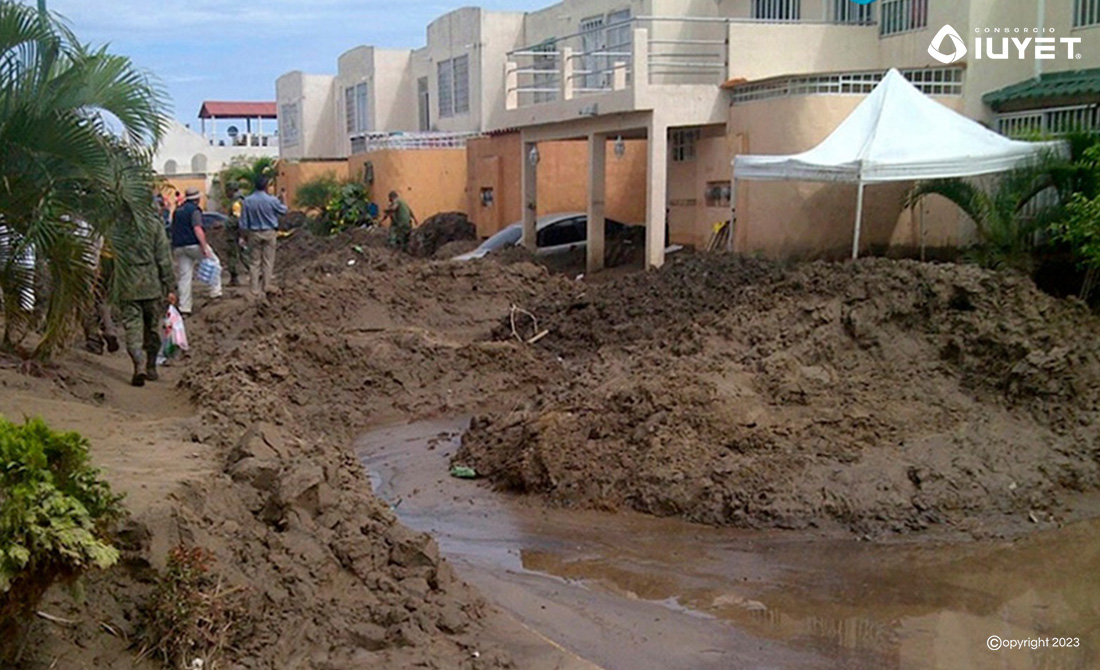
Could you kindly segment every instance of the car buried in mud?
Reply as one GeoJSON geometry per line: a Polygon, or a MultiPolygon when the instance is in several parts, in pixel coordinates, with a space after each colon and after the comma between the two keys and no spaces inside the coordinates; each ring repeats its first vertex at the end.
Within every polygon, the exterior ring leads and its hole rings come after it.
{"type": "MultiPolygon", "coordinates": [[[[546,215],[538,218],[536,222],[537,239],[536,256],[554,256],[585,250],[587,246],[587,214],[583,212],[571,212],[546,215]]],[[[478,247],[472,251],[453,257],[453,261],[468,261],[483,258],[491,253],[514,247],[523,246],[523,222],[519,221],[506,227],[487,239],[478,247]]],[[[625,224],[611,219],[605,219],[605,235],[609,242],[615,241],[644,246],[645,226],[625,224]]]]}

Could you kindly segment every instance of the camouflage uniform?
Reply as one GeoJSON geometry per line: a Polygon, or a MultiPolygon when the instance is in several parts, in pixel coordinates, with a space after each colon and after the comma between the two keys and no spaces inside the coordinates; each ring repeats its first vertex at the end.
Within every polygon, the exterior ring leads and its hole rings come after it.
{"type": "Polygon", "coordinates": [[[120,281],[119,300],[127,350],[134,364],[133,386],[143,386],[146,379],[157,380],[156,358],[161,347],[160,330],[164,312],[164,301],[167,295],[175,291],[175,280],[169,243],[165,232],[156,219],[135,223],[135,228],[126,232],[127,237],[116,244],[116,269],[120,281]]]}
{"type": "Polygon", "coordinates": [[[401,198],[391,201],[390,207],[387,211],[391,219],[390,231],[388,243],[390,247],[408,251],[412,228],[412,221],[414,217],[410,207],[401,198]]]}
{"type": "Polygon", "coordinates": [[[225,246],[226,266],[230,275],[231,285],[235,286],[239,284],[239,275],[238,264],[245,275],[249,272],[250,254],[248,248],[242,248],[240,242],[240,219],[242,208],[242,199],[239,195],[234,201],[231,209],[231,213],[227,220],[225,228],[225,246]]]}

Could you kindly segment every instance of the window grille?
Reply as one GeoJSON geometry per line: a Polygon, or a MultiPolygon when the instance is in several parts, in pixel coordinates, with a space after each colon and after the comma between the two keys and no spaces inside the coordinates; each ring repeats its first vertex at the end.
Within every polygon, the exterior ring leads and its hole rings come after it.
{"type": "Polygon", "coordinates": [[[696,156],[697,143],[701,134],[698,129],[680,129],[671,131],[671,154],[673,162],[690,162],[695,160],[696,156]]]}
{"type": "Polygon", "coordinates": [[[1083,27],[1092,26],[1100,24],[1100,0],[1074,0],[1073,15],[1073,27],[1083,27]]]}
{"type": "Polygon", "coordinates": [[[831,19],[834,23],[867,25],[874,22],[874,4],[858,4],[849,0],[831,0],[831,19]]]}
{"type": "Polygon", "coordinates": [[[452,61],[449,59],[438,63],[437,68],[438,100],[438,115],[442,118],[446,118],[453,117],[455,112],[454,103],[454,89],[453,68],[452,61]]]}
{"type": "Polygon", "coordinates": [[[454,103],[454,110],[456,115],[468,113],[470,109],[469,68],[469,58],[466,54],[453,59],[454,103]]]}
{"type": "Polygon", "coordinates": [[[800,6],[802,0],[754,0],[753,7],[753,18],[758,20],[781,21],[798,21],[801,17],[800,6]]]}
{"type": "Polygon", "coordinates": [[[370,129],[368,105],[368,88],[366,83],[359,83],[355,89],[356,111],[356,132],[368,132],[370,129]]]}
{"type": "Polygon", "coordinates": [[[355,133],[357,128],[356,119],[355,87],[349,87],[345,89],[345,111],[346,131],[349,135],[355,133]]]}
{"type": "MultiPolygon", "coordinates": [[[[737,87],[731,93],[731,103],[737,104],[783,97],[810,95],[850,95],[869,94],[885,75],[884,71],[874,71],[786,77],[737,87]]],[[[927,69],[903,70],[902,74],[922,92],[928,95],[943,96],[961,96],[963,91],[963,70],[959,68],[931,68],[927,69]]]]}
{"type": "Polygon", "coordinates": [[[884,36],[891,35],[926,28],[928,24],[928,0],[883,0],[882,4],[880,26],[880,34],[884,36]]]}

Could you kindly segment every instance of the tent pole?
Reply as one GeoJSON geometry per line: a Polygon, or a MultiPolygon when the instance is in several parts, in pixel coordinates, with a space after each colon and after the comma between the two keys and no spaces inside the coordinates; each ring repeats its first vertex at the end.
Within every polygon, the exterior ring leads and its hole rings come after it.
{"type": "Polygon", "coordinates": [[[919,208],[918,212],[919,216],[919,225],[921,262],[926,262],[926,232],[923,199],[916,204],[919,208]]]}
{"type": "Polygon", "coordinates": [[[858,187],[857,205],[853,245],[852,258],[854,260],[858,259],[860,242],[861,230],[864,202],[864,192],[865,184],[860,180],[858,187]]]}

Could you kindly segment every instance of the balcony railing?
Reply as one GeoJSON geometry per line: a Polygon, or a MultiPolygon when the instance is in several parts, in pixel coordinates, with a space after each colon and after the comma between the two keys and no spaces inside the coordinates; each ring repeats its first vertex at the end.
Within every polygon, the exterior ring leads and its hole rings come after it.
{"type": "Polygon", "coordinates": [[[410,132],[389,134],[379,133],[371,133],[359,135],[351,138],[352,144],[352,153],[359,153],[386,150],[403,150],[456,149],[465,148],[468,141],[482,135],[476,132],[410,132]]]}
{"type": "Polygon", "coordinates": [[[729,78],[730,24],[820,24],[865,26],[874,24],[867,16],[850,13],[836,14],[828,11],[829,0],[825,0],[823,14],[830,19],[822,21],[783,18],[770,14],[763,18],[665,17],[643,16],[590,28],[508,53],[506,72],[506,90],[509,109],[625,90],[636,84],[635,73],[644,71],[647,85],[717,85],[729,78]]]}
{"type": "Polygon", "coordinates": [[[1009,137],[1044,137],[1064,135],[1073,131],[1100,131],[1100,105],[1082,105],[1040,109],[1013,113],[999,114],[996,118],[996,127],[998,132],[1009,137]]]}

